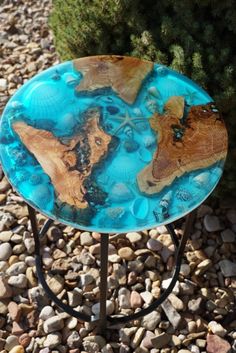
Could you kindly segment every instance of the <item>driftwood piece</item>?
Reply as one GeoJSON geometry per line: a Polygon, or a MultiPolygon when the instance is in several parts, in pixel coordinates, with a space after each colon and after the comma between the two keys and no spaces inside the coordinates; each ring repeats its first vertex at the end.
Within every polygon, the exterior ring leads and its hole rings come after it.
{"type": "Polygon", "coordinates": [[[70,205],[82,209],[87,208],[88,204],[84,197],[86,191],[83,185],[84,180],[91,174],[93,166],[106,156],[108,150],[108,146],[112,137],[104,132],[99,125],[99,120],[100,114],[97,108],[89,111],[82,130],[78,135],[73,138],[66,144],[63,143],[49,131],[34,128],[22,121],[15,122],[12,126],[14,130],[18,135],[22,142],[34,156],[42,167],[45,173],[49,176],[54,187],[61,202],[65,202],[70,205]]]}
{"type": "Polygon", "coordinates": [[[155,113],[150,120],[151,127],[157,134],[157,142],[158,146],[151,163],[147,166],[138,174],[137,179],[140,190],[147,194],[152,194],[160,192],[166,186],[171,184],[176,177],[180,177],[185,173],[198,169],[208,167],[220,160],[226,158],[227,150],[227,132],[223,121],[220,116],[213,102],[204,105],[192,106],[186,118],[183,117],[184,113],[184,97],[177,97],[171,97],[165,106],[165,110],[163,116],[155,113]]]}
{"type": "Polygon", "coordinates": [[[83,77],[80,83],[75,89],[79,92],[90,92],[98,89],[111,88],[126,102],[132,104],[135,100],[143,81],[152,70],[154,64],[151,62],[131,57],[117,56],[94,56],[74,60],[74,65],[76,69],[82,73],[83,77]]]}

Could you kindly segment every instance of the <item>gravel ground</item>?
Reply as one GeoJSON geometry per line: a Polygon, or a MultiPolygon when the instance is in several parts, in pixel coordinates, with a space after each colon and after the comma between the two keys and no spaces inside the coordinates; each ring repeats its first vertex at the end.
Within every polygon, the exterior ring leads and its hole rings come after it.
{"type": "MultiPolygon", "coordinates": [[[[197,353],[201,352],[216,353],[236,352],[236,315],[235,306],[236,284],[236,200],[222,200],[220,205],[211,206],[204,204],[199,208],[193,232],[187,244],[180,277],[172,293],[161,307],[142,319],[130,323],[123,327],[108,330],[106,339],[95,333],[93,324],[80,322],[59,310],[49,299],[38,284],[35,268],[34,251],[34,244],[28,219],[27,209],[23,201],[11,188],[0,169],[0,353],[48,352],[75,353],[85,352],[120,353],[136,352],[141,353],[197,353]]],[[[124,234],[111,241],[109,248],[109,270],[108,283],[109,291],[107,309],[110,314],[119,312],[127,314],[137,311],[151,303],[160,295],[161,288],[167,288],[172,272],[174,249],[165,227],[160,227],[146,232],[124,234]]],[[[47,24],[50,2],[46,0],[40,1],[5,1],[0,7],[0,19],[3,29],[0,35],[0,109],[3,108],[9,98],[22,84],[36,73],[59,62],[47,24]]],[[[81,232],[61,225],[55,225],[50,228],[42,241],[44,245],[43,260],[47,281],[54,292],[63,300],[77,310],[82,310],[88,314],[96,313],[99,296],[99,265],[100,233],[81,232]]],[[[182,233],[183,220],[176,224],[176,232],[180,237],[182,233]]],[[[38,213],[39,225],[44,225],[45,218],[38,213]]]]}

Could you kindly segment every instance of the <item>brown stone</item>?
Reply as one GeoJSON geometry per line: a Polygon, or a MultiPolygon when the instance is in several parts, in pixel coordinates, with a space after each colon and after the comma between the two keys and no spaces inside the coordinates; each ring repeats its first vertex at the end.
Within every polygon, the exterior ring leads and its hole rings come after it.
{"type": "Polygon", "coordinates": [[[0,277],[0,299],[3,299],[12,297],[13,291],[12,293],[12,288],[8,285],[7,281],[2,277],[0,277]]]}
{"type": "Polygon", "coordinates": [[[21,324],[17,323],[19,322],[13,321],[12,328],[12,334],[15,335],[19,335],[23,333],[24,333],[24,329],[22,328],[21,324]]]}
{"type": "Polygon", "coordinates": [[[207,346],[206,348],[208,353],[226,353],[230,352],[231,348],[229,342],[216,335],[207,334],[207,346]]]}
{"type": "Polygon", "coordinates": [[[121,258],[125,260],[133,260],[133,259],[135,255],[134,256],[134,251],[129,247],[125,247],[120,249],[119,249],[118,253],[121,258]]]}
{"type": "Polygon", "coordinates": [[[21,345],[25,348],[26,347],[30,344],[31,340],[31,338],[28,333],[26,333],[22,334],[19,338],[19,341],[20,345],[21,345]]]}
{"type": "Polygon", "coordinates": [[[8,304],[8,308],[9,314],[10,316],[13,321],[17,321],[18,322],[21,316],[21,309],[18,305],[18,304],[13,301],[12,301],[8,304]]]}

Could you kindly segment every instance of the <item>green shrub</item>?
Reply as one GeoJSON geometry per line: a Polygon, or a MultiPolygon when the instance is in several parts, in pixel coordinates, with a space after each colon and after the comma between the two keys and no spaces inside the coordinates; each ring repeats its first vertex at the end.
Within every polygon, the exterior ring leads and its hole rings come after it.
{"type": "Polygon", "coordinates": [[[53,0],[54,6],[50,20],[50,24],[54,34],[56,48],[63,60],[90,55],[101,54],[119,54],[136,56],[165,64],[187,75],[204,87],[216,101],[225,118],[230,138],[229,154],[223,178],[218,193],[236,195],[236,120],[235,116],[236,102],[236,8],[234,0],[219,1],[215,0],[184,0],[180,1],[170,0],[53,0]]]}

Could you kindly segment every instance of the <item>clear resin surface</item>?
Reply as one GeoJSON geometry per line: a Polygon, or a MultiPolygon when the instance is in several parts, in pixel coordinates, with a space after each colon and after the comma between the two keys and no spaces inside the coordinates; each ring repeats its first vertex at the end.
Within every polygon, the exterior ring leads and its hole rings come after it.
{"type": "Polygon", "coordinates": [[[78,59],[55,66],[37,75],[21,87],[9,101],[2,116],[0,130],[0,155],[4,172],[13,186],[28,203],[49,217],[78,228],[103,232],[122,232],[145,229],[168,223],[183,216],[201,204],[212,191],[220,179],[227,151],[227,133],[222,119],[214,103],[209,95],[192,81],[164,66],[130,57],[112,56],[98,56],[78,59]]]}

